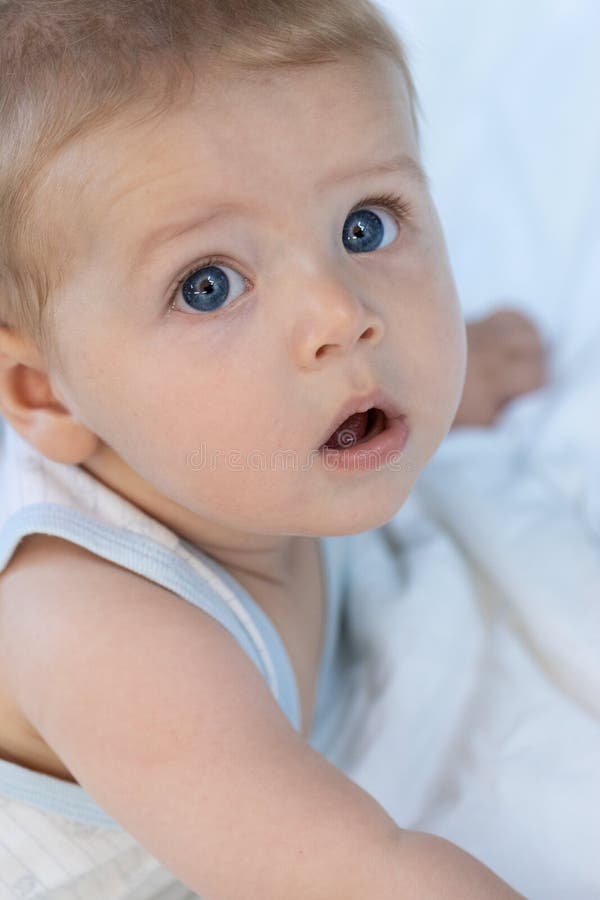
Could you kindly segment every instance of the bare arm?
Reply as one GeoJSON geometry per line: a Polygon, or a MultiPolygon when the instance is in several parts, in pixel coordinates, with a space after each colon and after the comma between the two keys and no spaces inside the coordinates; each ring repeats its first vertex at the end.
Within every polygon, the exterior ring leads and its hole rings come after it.
{"type": "Polygon", "coordinates": [[[487,868],[445,840],[399,829],[378,803],[311,748],[289,724],[253,664],[224,629],[210,617],[162,587],[58,539],[36,536],[37,545],[26,566],[16,569],[6,578],[0,598],[0,632],[5,663],[20,709],[90,795],[170,871],[205,900],[332,900],[423,900],[519,897],[487,868]]]}

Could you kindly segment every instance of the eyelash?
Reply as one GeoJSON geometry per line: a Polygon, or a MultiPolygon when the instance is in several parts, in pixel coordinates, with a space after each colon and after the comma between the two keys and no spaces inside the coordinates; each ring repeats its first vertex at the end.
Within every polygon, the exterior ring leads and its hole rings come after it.
{"type": "MultiPolygon", "coordinates": [[[[376,206],[386,208],[393,213],[399,224],[403,224],[411,220],[413,209],[411,204],[398,195],[389,193],[372,196],[367,196],[354,205],[348,215],[366,207],[376,206]]],[[[180,289],[193,274],[203,268],[220,265],[227,265],[226,261],[219,257],[214,256],[194,264],[180,279],[174,289],[169,302],[169,310],[174,309],[175,302],[180,289]]]]}
{"type": "Polygon", "coordinates": [[[368,196],[359,201],[351,210],[349,215],[364,207],[373,206],[385,207],[393,212],[399,223],[404,223],[410,220],[413,210],[412,205],[397,194],[388,193],[375,196],[368,196]]]}

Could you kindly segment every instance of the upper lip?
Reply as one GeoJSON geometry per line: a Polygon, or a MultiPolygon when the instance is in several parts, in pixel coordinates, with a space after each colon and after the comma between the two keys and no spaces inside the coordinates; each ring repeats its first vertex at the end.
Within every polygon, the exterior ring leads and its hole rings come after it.
{"type": "Polygon", "coordinates": [[[319,448],[325,444],[341,424],[353,414],[366,411],[372,408],[377,408],[382,410],[388,420],[397,418],[406,415],[388,394],[379,388],[366,395],[355,395],[346,401],[335,417],[331,425],[319,444],[319,448]]]}

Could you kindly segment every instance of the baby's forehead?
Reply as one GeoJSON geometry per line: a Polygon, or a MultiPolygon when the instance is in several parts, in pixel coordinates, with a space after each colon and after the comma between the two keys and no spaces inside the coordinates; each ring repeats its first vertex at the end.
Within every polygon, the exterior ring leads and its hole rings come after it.
{"type": "MultiPolygon", "coordinates": [[[[155,102],[155,95],[161,91],[145,90],[143,83],[134,98],[107,117],[106,127],[113,135],[134,130],[136,126],[160,122],[192,108],[196,115],[205,109],[208,115],[220,114],[220,118],[209,123],[211,131],[219,128],[231,109],[237,113],[252,108],[267,118],[282,125],[295,114],[310,111],[323,114],[327,119],[335,119],[346,105],[365,101],[376,109],[384,96],[387,102],[391,93],[408,109],[412,104],[409,88],[404,74],[395,62],[381,53],[367,56],[342,55],[337,59],[318,64],[294,65],[274,71],[212,64],[198,69],[191,80],[182,82],[161,101],[155,102]],[[323,81],[329,82],[333,72],[337,74],[334,94],[321,90],[323,81]],[[276,114],[285,113],[279,120],[276,114]]],[[[160,75],[154,75],[156,81],[160,84],[160,75]]]]}
{"type": "Polygon", "coordinates": [[[170,211],[182,214],[200,198],[210,204],[228,198],[246,197],[257,204],[274,193],[284,204],[288,188],[304,185],[311,191],[335,169],[351,173],[353,167],[373,161],[404,143],[408,151],[415,149],[406,94],[400,74],[387,83],[387,92],[380,89],[390,71],[360,68],[352,60],[334,67],[313,67],[282,74],[264,73],[249,77],[214,75],[157,116],[134,106],[69,144],[54,164],[50,181],[81,238],[85,232],[92,236],[98,223],[107,222],[117,229],[127,217],[143,232],[146,200],[153,199],[152,218],[159,219],[170,211]],[[332,91],[339,96],[337,105],[331,102],[332,91]]]}

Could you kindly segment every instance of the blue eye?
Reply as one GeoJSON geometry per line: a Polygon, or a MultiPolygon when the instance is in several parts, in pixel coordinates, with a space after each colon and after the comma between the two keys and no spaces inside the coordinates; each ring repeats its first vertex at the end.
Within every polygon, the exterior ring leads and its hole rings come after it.
{"type": "Polygon", "coordinates": [[[242,294],[247,285],[246,279],[234,270],[210,260],[209,263],[191,272],[178,286],[176,294],[180,292],[188,307],[194,310],[208,313],[220,310],[227,302],[235,299],[242,294]],[[236,280],[240,290],[236,293],[236,280]]]}
{"type": "MultiPolygon", "coordinates": [[[[343,244],[351,253],[366,253],[383,248],[396,239],[400,226],[411,222],[413,215],[413,205],[400,197],[390,193],[362,199],[347,218],[343,231],[343,244]],[[388,212],[380,207],[387,207],[388,212]]],[[[183,297],[188,309],[208,313],[215,313],[230,305],[247,289],[252,287],[249,281],[237,271],[223,264],[220,258],[211,257],[187,273],[179,282],[171,298],[170,308],[175,310],[179,294],[183,297]]]]}
{"type": "Polygon", "coordinates": [[[346,249],[353,253],[368,253],[384,247],[393,242],[397,234],[397,227],[393,217],[388,213],[381,211],[376,213],[366,207],[354,211],[347,217],[343,232],[343,242],[346,249]],[[388,239],[386,238],[385,221],[386,217],[396,229],[396,233],[388,239]]]}

